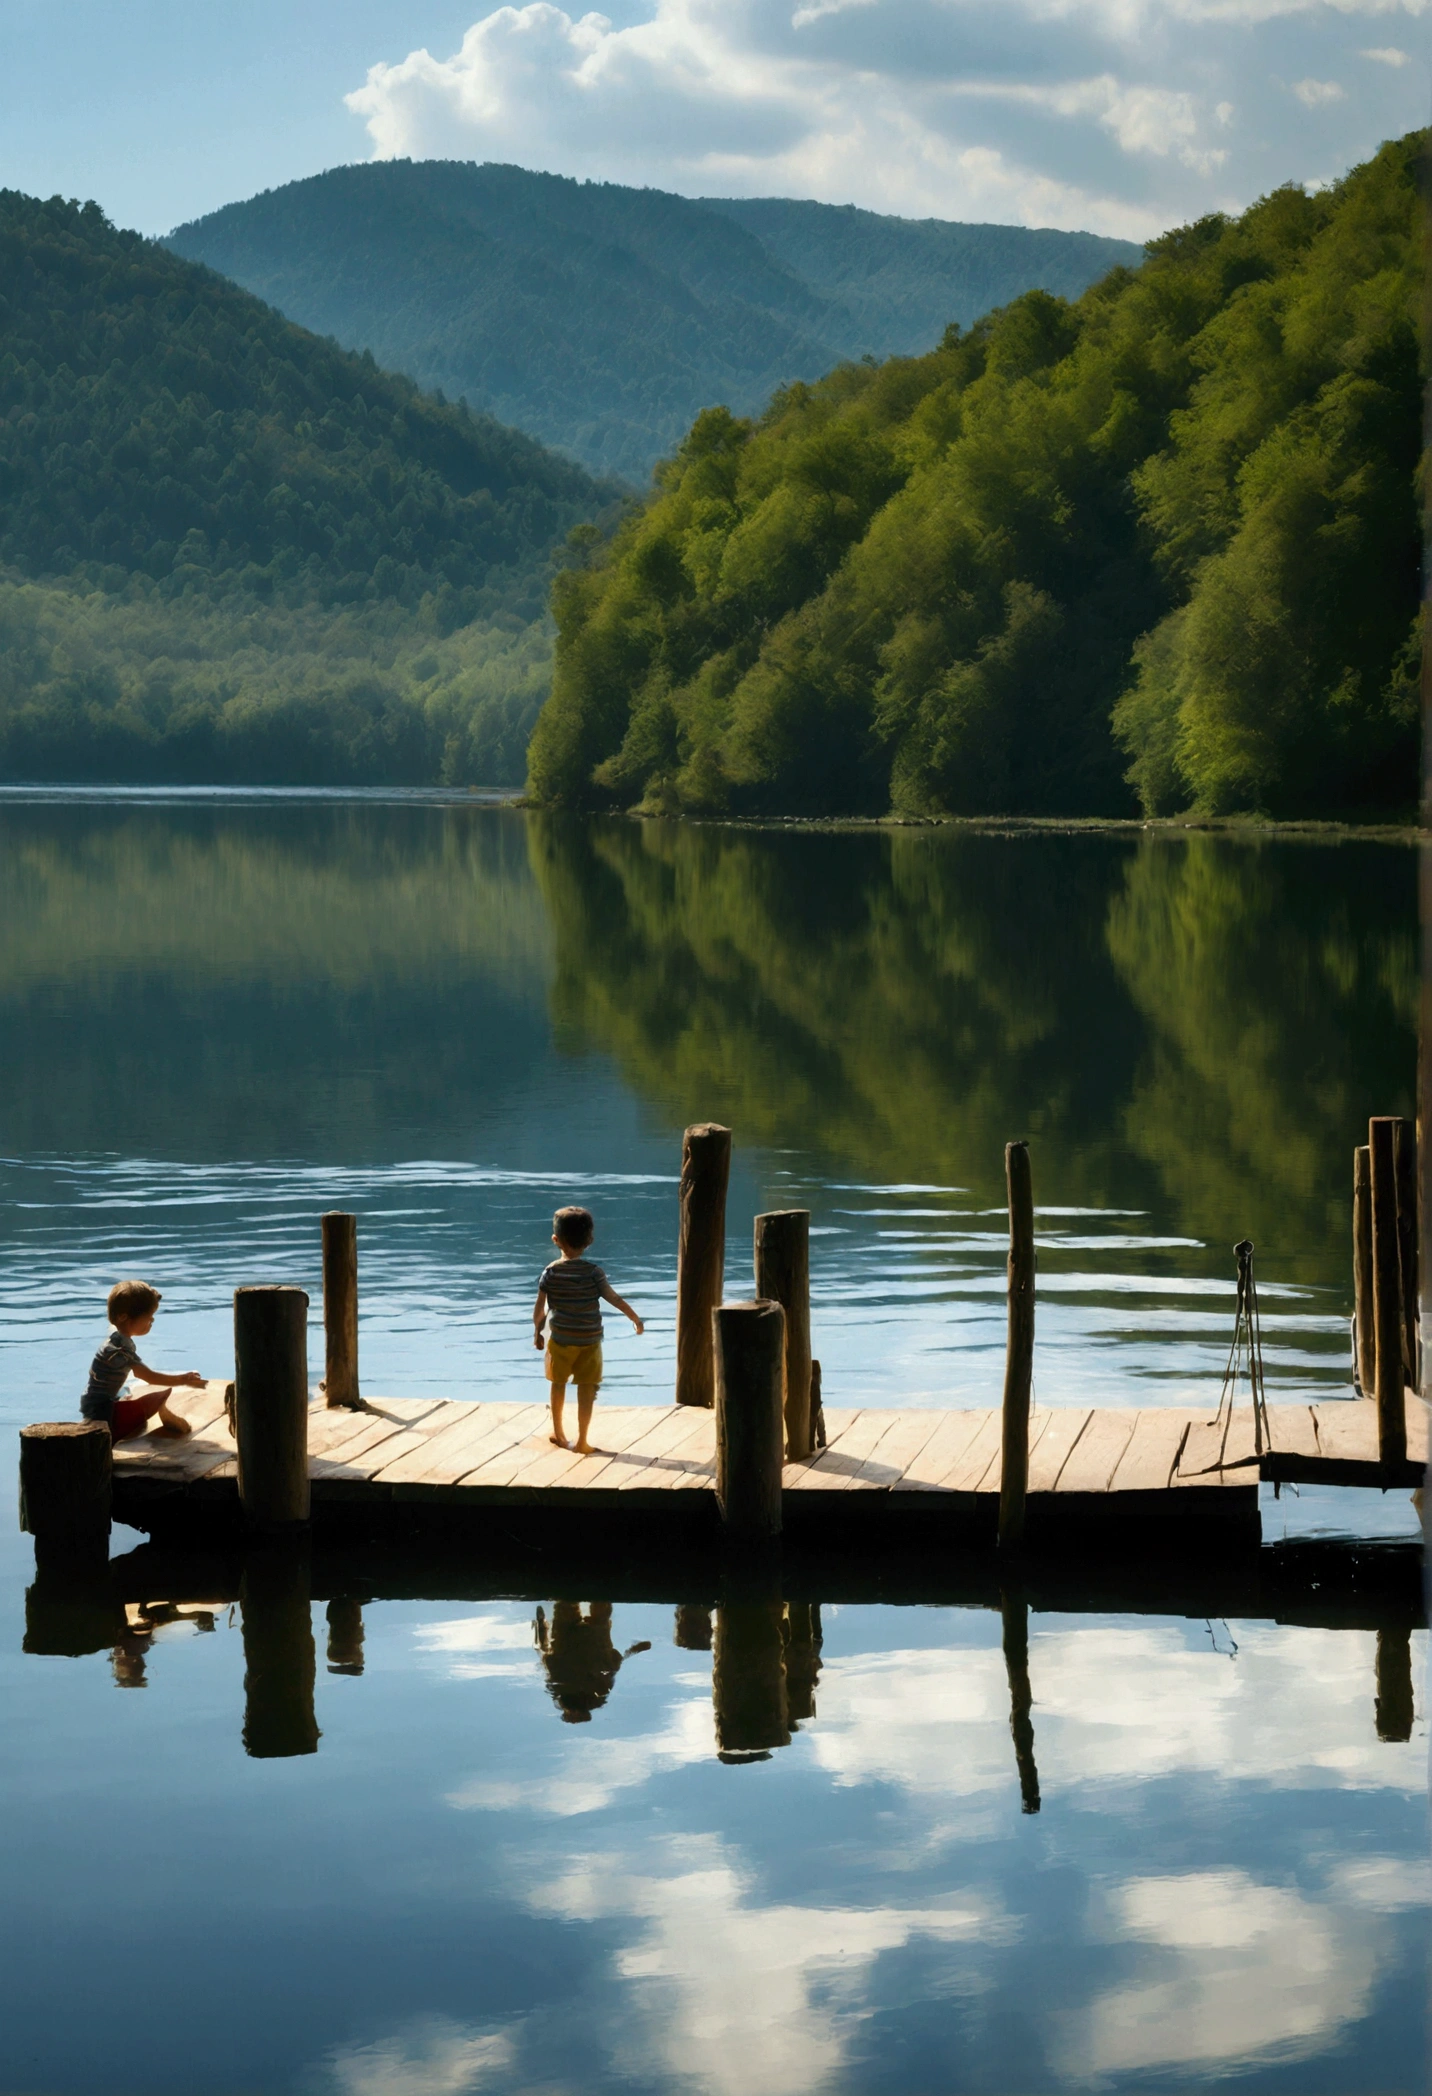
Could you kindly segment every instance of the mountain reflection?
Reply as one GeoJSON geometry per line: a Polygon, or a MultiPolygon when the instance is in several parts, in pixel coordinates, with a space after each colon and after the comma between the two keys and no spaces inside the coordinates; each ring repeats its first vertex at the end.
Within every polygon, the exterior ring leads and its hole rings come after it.
{"type": "Polygon", "coordinates": [[[1036,1136],[1045,1197],[1103,1207],[1156,1206],[1180,1232],[1223,1240],[1232,1226],[1275,1239],[1294,1259],[1346,1230],[1341,1164],[1371,1110],[1409,1111],[1414,1068],[1416,995],[1415,866],[1411,853],[1380,845],[1265,844],[1221,836],[1002,835],[958,830],[802,833],[542,817],[529,817],[529,845],[555,939],[554,1023],[570,1048],[601,1046],[616,1055],[630,1083],[678,1117],[697,1096],[750,1140],[822,1151],[882,1180],[934,1181],[1000,1199],[998,1130],[1036,1136]]]}

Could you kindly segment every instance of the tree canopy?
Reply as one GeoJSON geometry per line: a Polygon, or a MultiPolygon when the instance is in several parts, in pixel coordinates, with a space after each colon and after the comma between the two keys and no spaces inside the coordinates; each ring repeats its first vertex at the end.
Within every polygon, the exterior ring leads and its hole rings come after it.
{"type": "Polygon", "coordinates": [[[97,206],[0,194],[0,774],[224,777],[226,761],[243,776],[435,777],[446,763],[462,774],[477,748],[513,778],[546,678],[530,643],[504,692],[485,674],[544,618],[548,582],[566,535],[616,495],[527,437],[440,400],[295,326],[235,285],[106,220],[97,206]],[[491,702],[507,713],[477,721],[473,708],[491,702]]]}
{"type": "Polygon", "coordinates": [[[699,415],[648,504],[556,581],[556,678],[528,752],[530,790],[545,803],[737,812],[1082,813],[1260,810],[1277,815],[1407,809],[1416,799],[1422,253],[1416,177],[1426,138],[1404,138],[1328,190],[1279,189],[1236,219],[1215,215],[1154,242],[1140,271],[1114,270],[1075,302],[1031,291],[921,358],[839,366],[817,385],[786,388],[754,422],[715,406],[699,415]]]}
{"type": "Polygon", "coordinates": [[[642,485],[702,407],[721,399],[741,411],[760,411],[776,388],[797,378],[815,379],[842,357],[927,351],[951,319],[967,322],[1034,285],[1073,296],[1114,263],[1141,259],[1134,244],[1080,232],[905,220],[802,201],[696,199],[487,163],[392,160],[338,168],[226,206],[168,236],[177,253],[209,263],[301,322],[431,386],[441,386],[587,463],[642,485]]]}

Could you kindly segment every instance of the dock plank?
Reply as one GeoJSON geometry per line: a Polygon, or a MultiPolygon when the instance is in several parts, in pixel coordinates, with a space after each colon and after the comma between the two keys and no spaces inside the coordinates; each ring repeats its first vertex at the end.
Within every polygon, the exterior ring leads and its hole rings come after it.
{"type": "Polygon", "coordinates": [[[414,1430],[423,1436],[421,1447],[394,1459],[375,1474],[384,1486],[430,1485],[436,1487],[452,1484],[479,1458],[477,1452],[505,1430],[515,1416],[527,1408],[507,1402],[481,1405],[467,1404],[418,1423],[414,1430]]]}
{"type": "Polygon", "coordinates": [[[877,1445],[873,1454],[862,1467],[860,1481],[888,1490],[903,1489],[910,1469],[933,1437],[940,1424],[942,1415],[938,1411],[908,1410],[896,1413],[896,1423],[877,1445]]]}
{"type": "Polygon", "coordinates": [[[1001,1446],[1002,1416],[1000,1412],[992,1411],[985,1414],[976,1433],[940,1481],[939,1489],[947,1492],[976,1493],[982,1489],[992,1465],[998,1466],[1001,1446]]]}
{"type": "Polygon", "coordinates": [[[1130,1439],[1111,1477],[1108,1489],[1113,1493],[1167,1491],[1188,1427],[1188,1416],[1184,1411],[1165,1408],[1149,1408],[1138,1411],[1130,1439]]]}
{"type": "Polygon", "coordinates": [[[887,1410],[862,1409],[850,1415],[846,1424],[833,1430],[827,1420],[828,1446],[800,1468],[790,1489],[797,1491],[838,1492],[847,1489],[894,1420],[894,1414],[887,1410]]]}
{"type": "Polygon", "coordinates": [[[939,1414],[935,1432],[907,1468],[902,1490],[924,1492],[942,1489],[942,1481],[970,1445],[986,1417],[982,1409],[939,1414]]]}
{"type": "Polygon", "coordinates": [[[622,1492],[639,1487],[644,1490],[681,1489],[695,1466],[710,1460],[714,1479],[715,1425],[714,1411],[694,1406],[672,1406],[665,1422],[649,1430],[641,1444],[644,1466],[624,1471],[612,1488],[622,1492]]]}
{"type": "MultiPolygon", "coordinates": [[[[1080,1406],[1051,1408],[1047,1427],[1031,1453],[1027,1490],[1029,1496],[1056,1492],[1061,1474],[1094,1415],[1092,1408],[1080,1406]]],[[[998,1475],[996,1471],[994,1489],[998,1490],[998,1475]]]]}
{"type": "Polygon", "coordinates": [[[1095,1409],[1059,1472],[1055,1484],[1056,1493],[1107,1493],[1119,1464],[1131,1441],[1137,1414],[1126,1410],[1095,1409]]]}

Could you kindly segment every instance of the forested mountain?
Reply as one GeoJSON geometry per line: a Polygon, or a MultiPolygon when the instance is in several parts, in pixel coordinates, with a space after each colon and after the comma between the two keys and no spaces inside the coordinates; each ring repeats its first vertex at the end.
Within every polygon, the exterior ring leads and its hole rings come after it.
{"type": "Polygon", "coordinates": [[[1139,260],[1136,246],[1091,235],[892,219],[865,212],[777,200],[731,203],[586,182],[495,164],[389,161],[340,168],[224,208],[169,235],[174,251],[212,265],[300,322],[569,451],[595,469],[645,483],[656,460],[676,447],[695,413],[717,401],[742,414],[761,410],[774,390],[796,379],[814,380],[840,360],[929,350],[952,319],[963,325],[1033,285],[1073,296],[1113,264],[1139,260]]]}
{"type": "Polygon", "coordinates": [[[1140,271],[1115,270],[1074,303],[1032,291],[920,358],[841,367],[817,385],[787,388],[756,423],[714,406],[698,417],[648,505],[556,586],[558,665],[530,751],[531,790],[543,801],[701,810],[1101,813],[1257,809],[1277,815],[1411,809],[1417,792],[1421,230],[1416,180],[1427,137],[1393,143],[1329,191],[1278,190],[1235,220],[1215,215],[1154,242],[1140,271]]]}
{"type": "Polygon", "coordinates": [[[522,434],[422,395],[413,384],[305,332],[222,278],[106,221],[98,208],[0,193],[0,768],[5,775],[434,777],[445,756],[466,776],[489,729],[513,769],[543,680],[533,622],[541,622],[556,548],[615,494],[522,434]]]}

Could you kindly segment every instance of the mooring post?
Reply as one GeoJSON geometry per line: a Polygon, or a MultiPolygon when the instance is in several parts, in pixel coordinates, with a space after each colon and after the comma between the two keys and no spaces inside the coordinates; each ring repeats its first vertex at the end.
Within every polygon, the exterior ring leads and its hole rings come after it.
{"type": "Polygon", "coordinates": [[[1028,1661],[1028,1604],[1023,1592],[1007,1591],[1001,1593],[1002,1642],[1011,1702],[1010,1726],[1020,1786],[1022,1812],[1037,1815],[1041,1804],[1032,1719],[1032,1697],[1028,1661]]]}
{"type": "Polygon", "coordinates": [[[33,1536],[37,1568],[103,1564],[108,1558],[112,1488],[112,1439],[107,1423],[84,1421],[30,1425],[20,1430],[20,1487],[19,1526],[33,1536]]]}
{"type": "Polygon", "coordinates": [[[717,1757],[728,1764],[768,1759],[772,1751],[790,1743],[786,1680],[784,1610],[777,1594],[739,1594],[723,1600],[716,1609],[712,1675],[717,1757]]]}
{"type": "Polygon", "coordinates": [[[1035,1308],[1035,1256],[1031,1166],[1027,1142],[1007,1143],[1005,1154],[1010,1233],[1007,1273],[1007,1352],[1003,1399],[1000,1497],[998,1538],[1001,1548],[1015,1548],[1023,1538],[1026,1508],[1035,1308]]]}
{"type": "Polygon", "coordinates": [[[685,1129],[680,1180],[676,1328],[676,1403],[709,1407],[715,1402],[711,1317],[723,1294],[726,1200],[732,1141],[731,1130],[718,1124],[697,1124],[685,1129]]]}
{"type": "Polygon", "coordinates": [[[320,1735],[315,1713],[316,1651],[312,1625],[310,1575],[306,1541],[288,1537],[250,1552],[245,1563],[239,1592],[245,1666],[245,1714],[242,1744],[252,1758],[280,1758],[316,1753],[320,1735]]]}
{"type": "Polygon", "coordinates": [[[812,1369],[810,1327],[809,1211],[784,1211],[757,1215],[754,1225],[755,1297],[780,1303],[785,1313],[784,1388],[783,1404],[787,1461],[801,1460],[812,1452],[811,1401],[812,1369]]]}
{"type": "Polygon", "coordinates": [[[673,1637],[673,1642],[678,1649],[697,1651],[711,1651],[713,1635],[712,1614],[710,1605],[686,1602],[676,1604],[673,1637]]]}
{"type": "Polygon", "coordinates": [[[1394,1119],[1378,1116],[1369,1122],[1375,1341],[1375,1390],[1378,1413],[1379,1457],[1384,1464],[1402,1464],[1406,1458],[1405,1389],[1403,1354],[1404,1340],[1398,1226],[1394,1119]]]}
{"type": "Polygon", "coordinates": [[[716,1376],[716,1493],[727,1535],[757,1544],[779,1537],[782,1526],[783,1419],[782,1408],[785,1314],[779,1303],[761,1301],[722,1305],[711,1313],[716,1376]]]}
{"type": "Polygon", "coordinates": [[[1419,1238],[1417,1208],[1417,1147],[1415,1122],[1400,1118],[1394,1122],[1394,1154],[1397,1189],[1399,1256],[1404,1332],[1403,1357],[1405,1387],[1420,1390],[1419,1331],[1419,1238]]]}
{"type": "Polygon", "coordinates": [[[363,1605],[360,1598],[352,1596],[336,1596],[328,1602],[326,1611],[327,1637],[326,1657],[327,1671],[331,1674],[359,1677],[364,1673],[364,1636],[363,1605]]]}
{"type": "Polygon", "coordinates": [[[1354,1321],[1357,1384],[1363,1396],[1369,1399],[1375,1398],[1376,1327],[1373,1270],[1373,1251],[1370,1147],[1363,1145],[1354,1149],[1353,1229],[1354,1321]]]}
{"type": "Polygon", "coordinates": [[[1375,1659],[1375,1727],[1378,1740],[1393,1743],[1410,1741],[1415,1714],[1414,1705],[1410,1627],[1404,1624],[1379,1628],[1376,1634],[1375,1659]]]}
{"type": "Polygon", "coordinates": [[[815,1692],[820,1678],[823,1641],[820,1605],[814,1602],[788,1602],[785,1609],[785,1676],[788,1720],[793,1726],[816,1718],[815,1692]]]}
{"type": "Polygon", "coordinates": [[[254,1529],[277,1529],[307,1522],[310,1508],[307,1441],[308,1407],[306,1335],[309,1297],[297,1286],[241,1286],[234,1294],[235,1366],[234,1430],[237,1447],[239,1496],[247,1524],[254,1529]]]}
{"type": "Polygon", "coordinates": [[[321,1215],[324,1325],[326,1330],[324,1400],[328,1407],[361,1408],[358,1372],[357,1216],[332,1210],[321,1215]]]}

